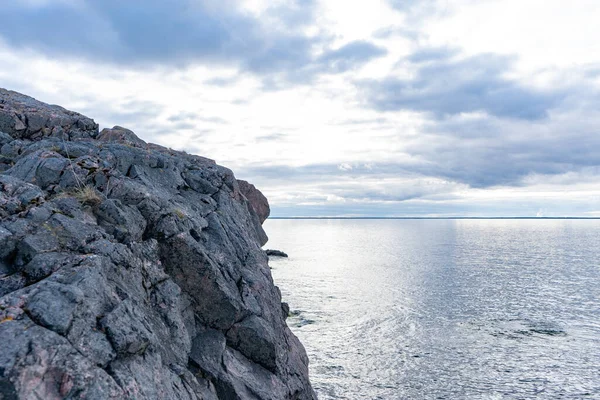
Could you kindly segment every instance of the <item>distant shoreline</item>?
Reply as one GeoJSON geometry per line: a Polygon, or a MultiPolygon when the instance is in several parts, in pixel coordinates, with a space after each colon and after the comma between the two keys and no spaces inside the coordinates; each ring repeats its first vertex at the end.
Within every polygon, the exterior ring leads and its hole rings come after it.
{"type": "Polygon", "coordinates": [[[278,220],[357,220],[600,220],[600,217],[509,217],[511,216],[505,217],[272,217],[272,216],[267,219],[278,220]]]}

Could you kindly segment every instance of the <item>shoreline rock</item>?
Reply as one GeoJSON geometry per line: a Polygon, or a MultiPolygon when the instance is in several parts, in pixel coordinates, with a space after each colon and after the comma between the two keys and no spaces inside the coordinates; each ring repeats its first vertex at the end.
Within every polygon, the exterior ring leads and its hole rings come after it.
{"type": "Polygon", "coordinates": [[[268,241],[261,224],[268,215],[268,202],[254,186],[237,180],[232,172],[209,159],[146,143],[124,127],[100,130],[94,120],[58,106],[47,105],[25,95],[0,88],[0,338],[0,395],[4,398],[183,399],[317,399],[308,379],[308,360],[304,348],[285,323],[286,307],[271,277],[266,253],[260,248],[268,241]]]}
{"type": "Polygon", "coordinates": [[[267,256],[272,256],[279,257],[288,258],[288,255],[284,252],[279,250],[267,249],[265,252],[267,256]]]}

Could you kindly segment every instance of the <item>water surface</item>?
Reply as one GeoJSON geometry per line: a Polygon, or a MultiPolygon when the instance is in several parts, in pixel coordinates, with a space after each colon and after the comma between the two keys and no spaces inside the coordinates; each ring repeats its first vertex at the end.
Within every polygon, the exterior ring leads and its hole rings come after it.
{"type": "Polygon", "coordinates": [[[283,250],[290,255],[289,259],[272,258],[270,263],[275,281],[293,311],[288,323],[306,347],[311,363],[311,379],[320,399],[459,399],[600,398],[600,221],[594,220],[269,220],[264,224],[270,240],[266,247],[283,250]]]}

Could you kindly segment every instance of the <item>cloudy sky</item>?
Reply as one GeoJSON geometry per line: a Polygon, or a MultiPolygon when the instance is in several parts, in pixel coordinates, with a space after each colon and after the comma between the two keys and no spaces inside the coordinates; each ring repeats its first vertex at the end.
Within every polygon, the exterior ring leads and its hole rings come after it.
{"type": "Polygon", "coordinates": [[[0,86],[92,116],[103,127],[119,125],[133,129],[142,139],[212,158],[260,188],[270,200],[273,216],[600,216],[600,2],[596,0],[306,0],[11,0],[0,5],[0,86]]]}

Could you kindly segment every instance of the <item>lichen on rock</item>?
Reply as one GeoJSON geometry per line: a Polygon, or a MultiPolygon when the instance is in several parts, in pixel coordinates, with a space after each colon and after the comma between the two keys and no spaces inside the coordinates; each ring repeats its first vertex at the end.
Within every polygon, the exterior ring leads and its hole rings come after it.
{"type": "Polygon", "coordinates": [[[280,294],[271,277],[266,254],[261,248],[268,238],[260,225],[268,215],[268,202],[257,189],[245,182],[238,182],[231,171],[206,158],[179,152],[142,141],[132,131],[119,127],[100,131],[92,119],[56,106],[47,105],[22,94],[0,89],[0,338],[0,398],[173,399],[316,399],[308,378],[308,361],[303,347],[285,323],[280,294]]]}

